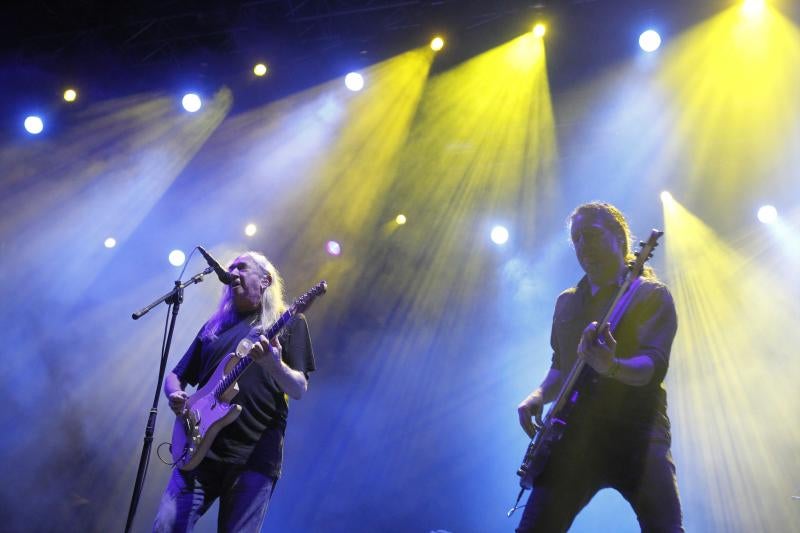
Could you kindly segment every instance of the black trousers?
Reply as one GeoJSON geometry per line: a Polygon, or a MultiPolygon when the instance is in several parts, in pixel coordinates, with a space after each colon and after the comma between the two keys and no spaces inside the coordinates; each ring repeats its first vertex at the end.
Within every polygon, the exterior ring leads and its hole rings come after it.
{"type": "Polygon", "coordinates": [[[551,533],[567,531],[576,516],[598,491],[605,488],[614,488],[629,502],[637,516],[642,532],[649,533],[683,533],[681,512],[675,468],[670,451],[670,435],[665,427],[644,430],[618,429],[595,429],[585,433],[567,432],[554,451],[547,466],[535,483],[516,531],[520,533],[551,533]]]}

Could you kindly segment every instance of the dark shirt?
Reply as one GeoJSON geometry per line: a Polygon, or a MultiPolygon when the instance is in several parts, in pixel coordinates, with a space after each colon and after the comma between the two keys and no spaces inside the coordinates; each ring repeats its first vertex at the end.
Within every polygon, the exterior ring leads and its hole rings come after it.
{"type": "MultiPolygon", "coordinates": [[[[220,431],[207,455],[207,459],[236,464],[242,464],[273,477],[279,477],[282,460],[283,439],[288,413],[288,398],[275,381],[258,363],[251,363],[238,379],[239,392],[233,397],[233,402],[242,406],[242,411],[238,418],[220,431]]],[[[259,331],[252,326],[254,316],[249,316],[221,332],[212,340],[202,339],[199,333],[173,371],[181,381],[200,389],[208,381],[221,361],[230,353],[235,352],[238,344],[245,337],[257,342],[259,331]]],[[[291,368],[303,372],[306,376],[316,368],[306,318],[298,313],[278,338],[282,347],[282,359],[291,368]]]]}
{"type": "MultiPolygon", "coordinates": [[[[655,370],[651,381],[643,386],[631,386],[617,380],[599,376],[590,391],[576,408],[576,416],[597,419],[619,428],[645,429],[655,425],[668,429],[666,390],[662,383],[668,370],[670,350],[677,328],[677,320],[673,300],[667,288],[656,280],[643,279],[628,308],[613,333],[617,342],[616,357],[622,359],[643,355],[652,359],[655,370]]],[[[592,296],[588,280],[585,276],[576,286],[565,291],[558,298],[554,315],[551,337],[553,351],[552,368],[559,370],[565,378],[577,360],[577,348],[583,331],[590,322],[601,320],[619,289],[619,285],[606,286],[592,296]]]]}

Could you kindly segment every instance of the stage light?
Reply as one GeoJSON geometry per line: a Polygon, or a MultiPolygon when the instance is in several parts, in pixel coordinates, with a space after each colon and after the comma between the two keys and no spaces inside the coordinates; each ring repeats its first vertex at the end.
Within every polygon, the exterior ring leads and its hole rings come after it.
{"type": "Polygon", "coordinates": [[[492,241],[496,244],[501,245],[506,243],[509,237],[508,230],[504,227],[499,225],[493,227],[490,235],[492,241]]]}
{"type": "Polygon", "coordinates": [[[268,70],[266,65],[262,63],[261,63],[254,65],[253,71],[256,76],[260,77],[265,76],[268,70]]]}
{"type": "Polygon", "coordinates": [[[346,75],[345,80],[345,84],[348,89],[352,91],[359,91],[363,88],[364,84],[364,79],[360,74],[355,72],[351,72],[346,75]]]}
{"type": "Polygon", "coordinates": [[[402,225],[406,223],[407,220],[405,215],[401,214],[398,214],[395,220],[398,225],[402,225]]]}
{"type": "Polygon", "coordinates": [[[257,230],[257,228],[255,224],[251,223],[246,225],[245,230],[244,228],[245,235],[250,236],[252,236],[256,234],[257,230]]]}
{"type": "Polygon", "coordinates": [[[104,244],[105,247],[111,249],[109,248],[114,248],[116,245],[116,240],[112,237],[108,237],[110,238],[105,239],[104,244]]]}
{"type": "Polygon", "coordinates": [[[662,203],[666,203],[672,201],[673,198],[670,192],[666,191],[662,191],[660,194],[660,198],[662,202],[662,203]]]}
{"type": "Polygon", "coordinates": [[[742,11],[749,16],[755,16],[761,14],[765,10],[766,4],[765,0],[745,0],[742,7],[742,11]]]}
{"type": "Polygon", "coordinates": [[[341,253],[341,246],[338,242],[331,240],[326,243],[326,250],[329,255],[335,256],[339,256],[341,253]]]}
{"type": "Polygon", "coordinates": [[[534,27],[533,29],[533,33],[534,37],[541,38],[546,34],[546,27],[545,25],[541,23],[537,23],[534,27]]]}
{"type": "Polygon", "coordinates": [[[68,89],[63,93],[63,99],[67,102],[74,102],[77,98],[77,92],[73,89],[68,89]]]}
{"type": "Polygon", "coordinates": [[[183,108],[187,111],[193,113],[197,111],[201,108],[202,104],[200,97],[196,94],[192,93],[188,93],[183,97],[182,102],[183,108]]]}
{"type": "Polygon", "coordinates": [[[175,250],[171,251],[168,257],[170,264],[177,267],[182,265],[185,261],[185,254],[180,250],[175,250]]]}
{"type": "Polygon", "coordinates": [[[42,120],[40,117],[32,115],[27,117],[24,121],[24,126],[26,130],[31,134],[35,135],[41,133],[43,130],[44,125],[42,120]]]}
{"type": "Polygon", "coordinates": [[[660,47],[661,42],[661,38],[659,34],[654,30],[650,29],[645,31],[640,35],[639,40],[639,47],[646,52],[652,52],[656,50],[660,47]]]}
{"type": "Polygon", "coordinates": [[[765,224],[771,224],[775,222],[778,218],[778,214],[777,210],[774,206],[770,205],[766,205],[761,207],[758,211],[757,216],[759,221],[765,224]]]}
{"type": "Polygon", "coordinates": [[[444,44],[444,40],[440,37],[437,36],[431,40],[430,46],[433,51],[439,51],[443,48],[444,44]]]}

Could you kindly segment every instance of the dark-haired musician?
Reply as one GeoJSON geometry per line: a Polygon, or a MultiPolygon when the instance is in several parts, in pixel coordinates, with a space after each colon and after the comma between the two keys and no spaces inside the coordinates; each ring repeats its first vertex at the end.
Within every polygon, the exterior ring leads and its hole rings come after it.
{"type": "Polygon", "coordinates": [[[281,279],[275,267],[260,253],[246,251],[228,267],[233,280],[224,290],[218,309],[204,325],[183,357],[164,381],[164,390],[172,410],[177,414],[182,412],[188,396],[184,390],[187,384],[201,388],[226,355],[236,351],[243,339],[249,339],[253,346],[250,356],[258,364],[251,364],[238,380],[239,393],[232,400],[243,408],[238,418],[220,431],[202,462],[193,470],[185,471],[175,468],[161,500],[153,529],[157,532],[189,532],[215,500],[219,498],[218,530],[229,532],[255,532],[260,531],[273,490],[281,471],[284,433],[288,414],[288,396],[299,400],[307,390],[308,374],[316,368],[306,320],[299,313],[280,336],[271,343],[258,331],[266,331],[285,309],[281,279]]]}
{"type": "Polygon", "coordinates": [[[571,413],[563,438],[556,445],[545,468],[535,481],[517,532],[559,532],[567,530],[578,513],[601,488],[614,488],[631,504],[643,532],[683,532],[675,468],[670,451],[670,427],[666,409],[666,393],[663,382],[668,369],[670,350],[677,327],[676,313],[670,293],[647,268],[643,280],[613,335],[607,330],[597,338],[598,324],[623,281],[627,261],[632,259],[628,224],[620,211],[610,204],[595,202],[577,207],[568,221],[578,263],[586,274],[576,286],[562,293],[556,302],[551,337],[553,352],[551,368],[539,387],[520,403],[518,410],[520,424],[530,437],[534,434],[533,418],[541,414],[543,406],[557,397],[562,381],[580,356],[599,376],[571,413]]]}

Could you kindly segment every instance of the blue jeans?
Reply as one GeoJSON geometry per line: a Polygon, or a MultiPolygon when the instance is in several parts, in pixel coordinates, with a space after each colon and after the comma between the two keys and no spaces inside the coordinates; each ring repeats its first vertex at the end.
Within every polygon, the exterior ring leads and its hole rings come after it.
{"type": "Polygon", "coordinates": [[[194,470],[186,472],[175,468],[162,497],[153,527],[154,533],[181,532],[191,532],[198,519],[204,514],[218,497],[220,500],[218,522],[218,532],[259,532],[263,523],[271,496],[277,480],[242,466],[222,463],[206,459],[194,470]]]}

